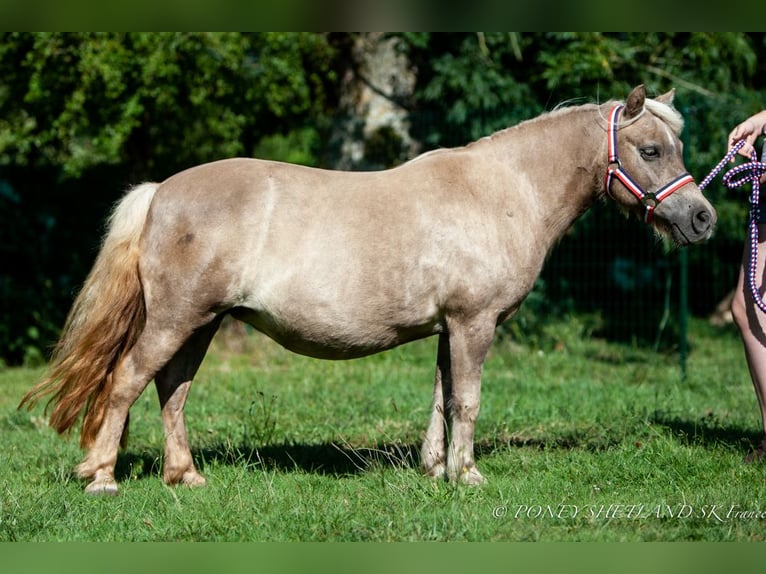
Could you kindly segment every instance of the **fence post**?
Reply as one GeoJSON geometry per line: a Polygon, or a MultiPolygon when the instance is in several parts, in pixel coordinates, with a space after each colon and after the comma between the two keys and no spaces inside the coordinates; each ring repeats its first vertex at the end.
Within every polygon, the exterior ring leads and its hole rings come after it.
{"type": "Polygon", "coordinates": [[[686,380],[687,338],[688,310],[688,258],[686,249],[682,248],[679,252],[679,289],[680,293],[679,302],[679,354],[682,379],[686,380]]]}
{"type": "MultiPolygon", "coordinates": [[[[686,366],[687,358],[688,300],[688,256],[685,248],[679,249],[679,357],[682,380],[686,380],[687,370],[686,366]]],[[[683,145],[683,156],[684,164],[688,163],[689,137],[689,129],[685,126],[681,134],[681,138],[683,145]]],[[[683,106],[680,110],[684,118],[689,118],[689,107],[683,106]]]]}

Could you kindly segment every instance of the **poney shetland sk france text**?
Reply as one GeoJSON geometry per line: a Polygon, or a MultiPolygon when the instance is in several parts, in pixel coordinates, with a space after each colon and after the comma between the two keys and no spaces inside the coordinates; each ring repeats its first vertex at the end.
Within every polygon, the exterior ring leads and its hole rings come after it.
{"type": "Polygon", "coordinates": [[[521,504],[497,505],[492,510],[492,516],[498,519],[504,518],[518,520],[583,520],[604,520],[691,519],[707,520],[721,523],[746,520],[766,520],[766,510],[745,508],[737,504],[708,504],[695,506],[687,503],[671,504],[608,504],[586,505],[564,504],[555,505],[521,504]]]}

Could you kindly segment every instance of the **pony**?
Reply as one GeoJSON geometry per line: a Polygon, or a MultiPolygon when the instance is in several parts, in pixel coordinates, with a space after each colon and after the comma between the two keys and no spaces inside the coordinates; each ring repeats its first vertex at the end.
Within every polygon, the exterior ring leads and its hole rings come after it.
{"type": "Polygon", "coordinates": [[[226,159],[191,167],[159,183],[144,183],[130,190],[115,206],[98,256],[69,313],[46,376],[24,396],[19,406],[29,408],[47,395],[51,426],[60,433],[68,432],[81,417],[81,445],[88,451],[77,469],[88,493],[117,494],[114,468],[132,404],[153,379],[160,401],[165,440],[163,479],[168,484],[204,485],[205,480],[193,463],[183,415],[187,395],[210,342],[225,315],[244,321],[293,352],[323,359],[349,359],[377,353],[417,339],[439,336],[431,411],[421,450],[421,467],[425,475],[473,485],[485,482],[474,461],[474,427],[479,414],[482,367],[497,325],[513,315],[532,288],[550,250],[579,216],[600,198],[609,198],[626,212],[640,217],[680,247],[709,239],[717,214],[685,169],[679,135],[684,120],[672,106],[673,90],[651,100],[642,84],[631,91],[626,100],[562,107],[457,148],[433,150],[392,169],[367,172],[343,172],[249,158],[226,159]]]}

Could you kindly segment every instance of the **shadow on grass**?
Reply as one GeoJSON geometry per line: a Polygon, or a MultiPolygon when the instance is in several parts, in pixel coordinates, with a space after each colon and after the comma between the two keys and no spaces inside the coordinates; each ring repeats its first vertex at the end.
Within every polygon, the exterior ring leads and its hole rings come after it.
{"type": "MultiPolygon", "coordinates": [[[[361,447],[330,441],[313,444],[291,443],[277,443],[258,446],[242,443],[218,443],[194,449],[192,453],[195,463],[203,472],[206,466],[213,463],[232,466],[243,466],[249,469],[270,469],[291,472],[295,471],[340,477],[359,475],[375,468],[418,469],[420,464],[420,444],[387,442],[361,447]]],[[[500,433],[495,437],[478,441],[474,444],[477,462],[498,452],[525,449],[556,451],[582,450],[597,453],[619,446],[626,438],[624,434],[608,427],[593,425],[541,435],[532,435],[500,433]]],[[[655,413],[650,420],[652,424],[665,428],[681,444],[706,448],[725,448],[740,453],[743,457],[753,452],[763,439],[761,433],[741,426],[733,426],[712,416],[689,420],[664,413],[655,413]]],[[[116,480],[134,479],[161,475],[162,462],[159,450],[129,450],[119,455],[115,471],[116,480]]]]}
{"type": "Polygon", "coordinates": [[[748,428],[719,423],[713,416],[695,420],[688,420],[656,413],[651,419],[652,423],[663,427],[669,430],[673,436],[683,444],[691,446],[700,446],[704,448],[721,447],[737,451],[744,457],[755,450],[763,438],[763,434],[748,428]]]}
{"type": "MultiPolygon", "coordinates": [[[[297,471],[341,477],[361,474],[376,466],[395,468],[419,468],[419,446],[411,444],[383,444],[372,447],[355,447],[329,442],[316,444],[274,444],[256,447],[248,445],[219,444],[191,450],[195,465],[204,472],[205,466],[214,463],[233,466],[244,466],[251,469],[262,468],[289,471],[297,471]]],[[[158,455],[142,452],[129,451],[120,454],[115,469],[115,475],[118,481],[128,478],[141,478],[161,475],[161,461],[158,455]]]]}
{"type": "MultiPolygon", "coordinates": [[[[340,477],[359,475],[374,468],[390,468],[419,469],[421,444],[385,443],[372,446],[359,447],[333,442],[314,444],[286,443],[254,447],[250,445],[223,443],[191,450],[196,466],[204,472],[205,466],[214,463],[258,469],[272,469],[290,472],[295,471],[340,477]]],[[[505,436],[475,442],[475,457],[478,461],[495,453],[512,449],[529,448],[541,450],[565,450],[582,449],[594,452],[603,451],[619,443],[616,437],[612,440],[604,436],[571,433],[554,437],[536,438],[520,436],[505,436]]],[[[136,479],[161,476],[161,458],[158,452],[128,450],[119,454],[114,476],[119,481],[131,478],[136,479]]]]}
{"type": "MultiPolygon", "coordinates": [[[[358,447],[334,442],[313,444],[286,443],[255,446],[243,444],[222,443],[194,449],[192,453],[196,465],[204,472],[204,467],[212,463],[258,469],[270,469],[291,472],[295,471],[340,477],[356,476],[375,468],[419,469],[420,461],[420,444],[404,443],[383,443],[371,446],[358,447]]],[[[761,433],[741,427],[722,424],[713,417],[690,420],[658,413],[651,418],[651,423],[666,428],[681,444],[706,448],[723,447],[741,453],[742,457],[754,451],[761,441],[761,433]]],[[[618,446],[625,437],[619,433],[611,434],[608,429],[597,430],[597,426],[550,436],[503,435],[475,443],[475,455],[477,460],[505,450],[522,449],[551,450],[582,450],[598,453],[618,446]]],[[[128,450],[119,455],[115,471],[116,480],[135,479],[161,475],[161,458],[158,452],[128,450]]]]}
{"type": "Polygon", "coordinates": [[[241,445],[234,447],[230,445],[220,445],[197,450],[194,454],[194,459],[202,465],[215,462],[232,465],[242,465],[287,471],[297,471],[342,477],[355,475],[365,472],[374,467],[407,468],[419,468],[419,446],[411,444],[397,444],[391,443],[381,444],[370,447],[354,447],[333,442],[314,444],[289,443],[285,444],[274,444],[256,447],[241,445]]]}

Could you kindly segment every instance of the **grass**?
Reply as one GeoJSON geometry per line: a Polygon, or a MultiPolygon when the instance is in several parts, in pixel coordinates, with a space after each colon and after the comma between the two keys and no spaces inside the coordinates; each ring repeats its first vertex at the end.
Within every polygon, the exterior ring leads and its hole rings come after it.
{"type": "Polygon", "coordinates": [[[763,464],[743,465],[741,460],[760,438],[758,410],[738,337],[732,330],[715,330],[702,322],[693,322],[686,379],[681,377],[677,356],[593,339],[576,319],[549,325],[546,336],[553,343],[539,350],[501,340],[493,347],[484,370],[481,417],[477,426],[477,461],[489,484],[472,489],[427,479],[418,472],[418,449],[428,417],[436,339],[422,341],[368,359],[346,362],[323,362],[293,355],[258,335],[233,338],[225,333],[215,341],[192,390],[186,412],[194,457],[208,481],[207,488],[166,487],[161,480],[162,429],[155,393],[150,387],[132,409],[130,442],[116,465],[121,494],[112,498],[89,498],[71,471],[82,456],[75,439],[64,440],[48,428],[40,408],[30,413],[15,410],[21,396],[42,373],[39,369],[6,369],[0,372],[0,541],[415,541],[438,540],[499,541],[761,541],[766,533],[766,504],[766,475],[763,464]]]}

